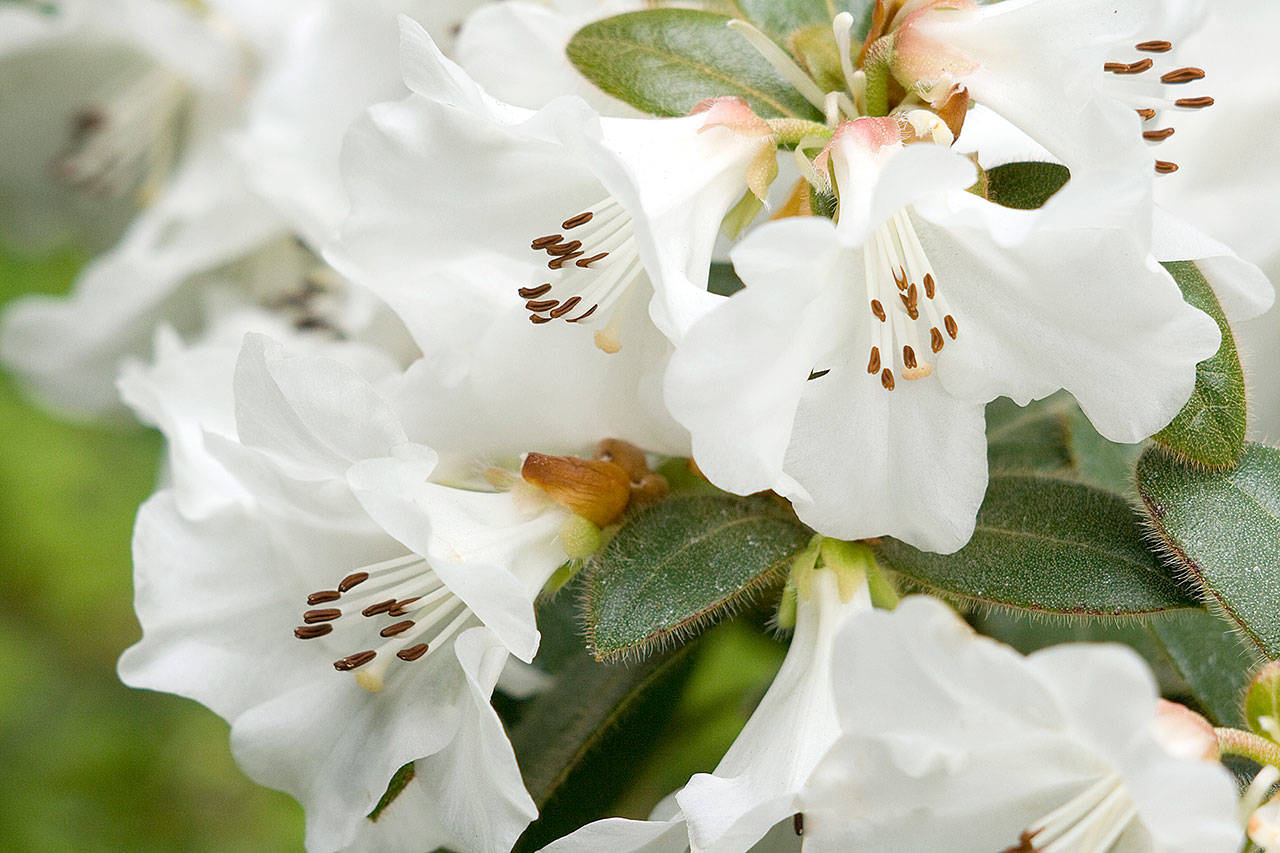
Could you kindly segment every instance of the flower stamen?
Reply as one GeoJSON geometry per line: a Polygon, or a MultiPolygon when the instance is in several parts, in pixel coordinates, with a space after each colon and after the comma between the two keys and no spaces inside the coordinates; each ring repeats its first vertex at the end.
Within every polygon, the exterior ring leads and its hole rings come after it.
{"type": "MultiPolygon", "coordinates": [[[[1171,99],[1159,94],[1153,94],[1150,89],[1138,90],[1128,87],[1117,87],[1119,91],[1112,91],[1119,100],[1131,104],[1144,122],[1154,120],[1162,109],[1194,110],[1203,109],[1214,105],[1214,98],[1207,96],[1200,96],[1171,99]]],[[[1178,86],[1204,79],[1207,73],[1201,68],[1193,66],[1182,66],[1161,74],[1160,85],[1178,86]]],[[[1148,57],[1132,63],[1115,61],[1104,63],[1103,71],[1122,76],[1140,74],[1154,67],[1154,61],[1148,57]]],[[[1135,46],[1138,51],[1161,54],[1171,51],[1174,46],[1171,42],[1160,39],[1140,42],[1135,46]]],[[[1174,128],[1167,127],[1162,129],[1142,131],[1142,139],[1154,145],[1164,141],[1174,134],[1174,128]]],[[[1159,174],[1170,174],[1179,170],[1178,164],[1167,160],[1156,160],[1154,164],[1155,171],[1159,174]]]]}
{"type": "Polygon", "coordinates": [[[1023,832],[1017,845],[1008,848],[1002,853],[1106,853],[1125,830],[1138,811],[1117,776],[1111,775],[1101,780],[1066,803],[1023,832]]]}

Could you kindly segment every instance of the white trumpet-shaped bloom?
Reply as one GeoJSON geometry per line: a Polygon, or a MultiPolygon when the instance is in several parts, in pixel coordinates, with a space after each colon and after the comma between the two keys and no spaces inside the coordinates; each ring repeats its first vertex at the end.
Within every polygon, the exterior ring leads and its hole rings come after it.
{"type": "MultiPolygon", "coordinates": [[[[1084,0],[1067,4],[1048,0],[1015,0],[983,5],[967,0],[914,4],[894,24],[893,70],[900,81],[928,97],[939,98],[956,85],[966,88],[974,102],[998,112],[1076,170],[1154,160],[1145,145],[1167,138],[1176,112],[1196,112],[1214,101],[1195,85],[1206,73],[1196,66],[1177,67],[1167,56],[1175,41],[1201,23],[1206,5],[1202,0],[1084,0]]],[[[1161,160],[1156,167],[1163,172],[1175,170],[1177,165],[1161,160]]]]}
{"type": "Polygon", "coordinates": [[[798,592],[795,631],[786,657],[769,690],[713,773],[694,775],[683,789],[661,805],[649,821],[609,818],[588,825],[545,848],[548,853],[594,853],[601,850],[681,853],[686,850],[728,853],[747,850],[765,838],[795,847],[791,818],[800,810],[798,798],[815,766],[839,734],[832,679],[838,632],[872,608],[867,586],[860,574],[841,576],[833,569],[817,568],[798,592]]]}
{"type": "Polygon", "coordinates": [[[174,491],[161,491],[143,507],[135,533],[136,605],[145,636],[120,661],[121,676],[131,685],[173,692],[199,700],[231,722],[233,754],[252,779],[295,795],[307,809],[307,847],[328,851],[354,843],[377,849],[394,842],[408,849],[507,850],[535,813],[499,720],[487,700],[509,654],[529,662],[539,645],[532,602],[551,573],[567,559],[558,535],[569,513],[515,477],[511,491],[474,492],[432,482],[436,453],[408,439],[390,400],[356,370],[324,357],[288,354],[259,336],[249,336],[234,371],[235,434],[206,433],[205,444],[239,490],[238,500],[221,502],[196,520],[184,515],[174,491]],[[375,822],[367,820],[397,770],[414,761],[414,780],[375,822]]]}
{"type": "Polygon", "coordinates": [[[712,483],[740,494],[771,488],[790,498],[800,518],[824,534],[847,540],[891,534],[924,549],[952,552],[967,542],[987,483],[983,404],[1004,394],[1022,405],[1063,388],[1073,393],[1100,433],[1114,441],[1137,442],[1166,425],[1193,391],[1197,363],[1215,353],[1221,335],[1211,318],[1186,304],[1172,278],[1152,260],[1140,236],[1150,178],[1119,173],[1101,185],[1076,178],[1039,211],[1002,208],[966,191],[976,178],[971,161],[934,145],[901,145],[891,119],[863,119],[842,127],[830,148],[830,166],[841,196],[838,224],[816,217],[787,219],[758,227],[731,254],[746,289],[719,304],[692,327],[676,351],[666,381],[666,401],[677,420],[690,430],[696,462],[712,483]]]}
{"type": "Polygon", "coordinates": [[[891,613],[873,612],[851,623],[837,639],[833,675],[841,736],[814,773],[803,798],[804,849],[813,853],[913,850],[989,851],[1227,853],[1241,847],[1234,788],[1229,772],[1199,749],[1188,751],[1182,725],[1167,726],[1152,673],[1135,652],[1120,646],[1074,644],[1055,647],[1024,657],[1005,645],[976,635],[950,608],[933,599],[912,596],[891,613]]]}
{"type": "Polygon", "coordinates": [[[717,298],[705,291],[712,251],[723,216],[746,191],[749,167],[761,151],[762,139],[722,126],[713,110],[684,118],[655,120],[601,118],[578,98],[562,98],[535,112],[497,102],[442,54],[421,28],[405,20],[402,53],[409,99],[377,106],[352,130],[344,153],[353,213],[326,256],[341,272],[383,297],[405,322],[426,354],[426,364],[445,385],[473,387],[481,407],[487,398],[551,425],[568,419],[598,435],[619,429],[598,419],[617,414],[635,437],[637,424],[647,429],[646,447],[678,452],[686,440],[662,412],[657,378],[670,349],[662,332],[675,339],[701,308],[717,298]],[[556,373],[556,365],[572,365],[568,374],[556,373]]]}

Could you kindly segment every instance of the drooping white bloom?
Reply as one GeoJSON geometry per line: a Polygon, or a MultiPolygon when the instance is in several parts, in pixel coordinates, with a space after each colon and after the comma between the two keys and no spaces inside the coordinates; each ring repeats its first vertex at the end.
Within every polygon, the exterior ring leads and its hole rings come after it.
{"type": "Polygon", "coordinates": [[[731,255],[746,289],[720,304],[690,330],[673,359],[665,387],[671,412],[692,433],[694,457],[711,482],[739,494],[771,488],[790,498],[801,519],[824,534],[848,540],[889,534],[931,551],[952,552],[967,542],[987,483],[983,404],[1003,394],[1023,404],[1066,387],[1102,434],[1115,441],[1139,441],[1170,422],[1192,391],[1196,364],[1217,350],[1220,335],[1211,318],[1185,304],[1175,283],[1149,256],[1139,233],[1150,176],[1110,175],[1105,186],[1074,179],[1040,211],[1003,209],[965,190],[976,180],[971,162],[936,145],[901,145],[894,119],[864,119],[844,125],[828,150],[841,201],[838,224],[814,216],[784,220],[756,228],[731,255]]]}
{"type": "Polygon", "coordinates": [[[578,433],[610,434],[625,426],[629,437],[650,449],[679,453],[686,440],[661,410],[657,379],[670,347],[656,326],[674,338],[701,306],[717,299],[705,291],[712,249],[723,216],[747,189],[749,166],[760,156],[765,139],[726,127],[731,103],[683,119],[601,119],[577,98],[563,98],[535,113],[495,101],[443,55],[420,27],[405,21],[403,55],[409,99],[376,106],[352,132],[345,149],[346,175],[354,212],[327,256],[336,267],[386,300],[406,323],[426,355],[424,366],[445,386],[475,388],[476,410],[520,411],[525,421],[545,424],[538,436],[554,443],[584,440],[578,433]]]}
{"type": "Polygon", "coordinates": [[[530,661],[539,642],[531,603],[550,574],[567,559],[560,535],[570,512],[516,475],[511,491],[475,492],[434,483],[435,452],[409,439],[390,400],[351,368],[327,358],[288,355],[261,337],[249,336],[235,371],[235,435],[206,431],[205,444],[239,490],[239,501],[221,503],[194,521],[182,512],[175,491],[162,491],[142,508],[135,536],[137,606],[145,637],[122,657],[119,671],[127,683],[194,697],[230,721],[235,757],[252,779],[295,795],[308,810],[308,848],[328,851],[355,842],[378,849],[390,845],[476,851],[507,850],[535,813],[488,697],[509,653],[530,661]],[[387,824],[365,822],[397,769],[412,761],[416,769],[404,803],[386,810],[387,824]]]}
{"type": "Polygon", "coordinates": [[[852,622],[837,639],[833,678],[842,735],[812,776],[803,798],[804,849],[816,853],[854,850],[1057,851],[1147,851],[1198,853],[1238,851],[1241,840],[1232,778],[1217,761],[1177,750],[1184,738],[1168,739],[1169,729],[1159,724],[1159,698],[1151,671],[1133,651],[1119,646],[1065,644],[1023,657],[1007,646],[975,634],[947,606],[926,597],[911,597],[891,613],[874,611],[852,622]]]}
{"type": "MultiPolygon", "coordinates": [[[[944,98],[955,85],[966,88],[974,102],[998,112],[1076,170],[1147,160],[1145,142],[1159,141],[1173,132],[1168,126],[1154,127],[1152,120],[1168,121],[1173,111],[1194,111],[1212,105],[1213,98],[1186,86],[1205,77],[1203,69],[1171,65],[1166,58],[1172,42],[1201,24],[1206,6],[1201,0],[1139,0],[1118,4],[1110,0],[1090,0],[1067,4],[1046,0],[1016,0],[980,5],[970,0],[941,0],[923,3],[902,3],[890,27],[892,70],[901,83],[931,99],[944,98]]],[[[1157,161],[1157,172],[1176,171],[1175,162],[1157,161]]]]}
{"type": "Polygon", "coordinates": [[[783,840],[791,833],[791,817],[799,811],[798,796],[816,765],[839,734],[832,681],[836,637],[843,627],[871,609],[867,585],[861,571],[810,566],[798,574],[795,633],[782,666],[761,702],[713,773],[696,775],[671,799],[662,803],[648,822],[614,818],[595,822],[544,848],[549,853],[590,853],[605,849],[626,853],[630,851],[745,851],[770,834],[776,825],[785,821],[783,840]]]}

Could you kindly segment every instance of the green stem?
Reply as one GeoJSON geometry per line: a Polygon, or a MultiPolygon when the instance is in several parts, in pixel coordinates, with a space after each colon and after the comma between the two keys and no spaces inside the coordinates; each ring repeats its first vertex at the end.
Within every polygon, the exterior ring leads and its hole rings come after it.
{"type": "Polygon", "coordinates": [[[1280,745],[1250,732],[1229,728],[1214,728],[1219,744],[1219,754],[1223,757],[1230,755],[1246,758],[1260,765],[1280,767],[1280,745]]]}
{"type": "Polygon", "coordinates": [[[866,108],[869,116],[885,116],[889,113],[888,95],[890,68],[894,53],[894,42],[892,35],[882,37],[873,43],[867,51],[863,66],[866,84],[866,108]]]}
{"type": "Polygon", "coordinates": [[[833,133],[832,129],[823,124],[805,119],[793,118],[776,118],[766,120],[768,125],[773,132],[777,145],[785,147],[794,147],[798,145],[808,137],[816,136],[829,140],[833,133]]]}

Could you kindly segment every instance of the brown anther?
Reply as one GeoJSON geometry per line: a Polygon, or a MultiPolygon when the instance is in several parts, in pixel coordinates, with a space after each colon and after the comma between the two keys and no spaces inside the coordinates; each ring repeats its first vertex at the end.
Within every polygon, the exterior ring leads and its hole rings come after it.
{"type": "Polygon", "coordinates": [[[804,814],[799,812],[793,815],[793,831],[796,836],[803,836],[804,832],[804,814]]]}
{"type": "Polygon", "coordinates": [[[944,325],[949,336],[954,340],[957,338],[958,330],[958,324],[952,315],[948,314],[944,316],[944,325]]]}
{"type": "Polygon", "coordinates": [[[307,600],[307,604],[311,606],[337,600],[341,597],[341,593],[336,590],[323,590],[308,595],[307,600]]]}
{"type": "Polygon", "coordinates": [[[1137,50],[1146,52],[1163,53],[1171,50],[1173,46],[1171,42],[1162,40],[1143,41],[1135,46],[1137,50]]]}
{"type": "Polygon", "coordinates": [[[405,615],[408,607],[417,601],[420,600],[421,596],[416,596],[398,602],[391,608],[387,611],[387,615],[394,617],[399,617],[405,615]]]}
{"type": "Polygon", "coordinates": [[[877,299],[873,299],[870,303],[871,310],[878,320],[884,323],[887,319],[887,315],[881,302],[877,299]]]}
{"type": "Polygon", "coordinates": [[[555,258],[547,264],[548,268],[554,270],[561,270],[565,264],[585,254],[580,251],[575,251],[568,254],[555,258]]]}
{"type": "Polygon", "coordinates": [[[1137,114],[1145,121],[1153,119],[1157,114],[1155,109],[1147,108],[1136,109],[1137,114]]]}
{"type": "Polygon", "coordinates": [[[316,638],[329,634],[334,630],[332,624],[318,624],[316,625],[299,626],[294,629],[294,634],[296,638],[304,640],[316,638]]]}
{"type": "Polygon", "coordinates": [[[530,321],[534,324],[542,324],[551,322],[551,317],[545,317],[535,314],[530,314],[529,317],[530,321]]]}
{"type": "Polygon", "coordinates": [[[927,298],[932,299],[935,297],[936,289],[936,282],[932,274],[926,273],[923,280],[925,291],[927,298]]]}
{"type": "Polygon", "coordinates": [[[957,85],[952,88],[945,101],[933,110],[947,126],[954,137],[959,137],[963,129],[963,124],[970,107],[970,96],[967,89],[957,85]]]}
{"type": "Polygon", "coordinates": [[[368,572],[356,572],[345,577],[338,585],[337,589],[342,593],[346,593],[369,578],[368,572]]]}
{"type": "Polygon", "coordinates": [[[549,299],[538,301],[526,301],[525,308],[534,313],[547,311],[554,308],[559,304],[559,300],[555,299],[549,299]]]}
{"type": "Polygon", "coordinates": [[[1145,140],[1152,141],[1161,141],[1170,137],[1175,133],[1175,129],[1171,127],[1158,130],[1145,131],[1142,135],[1145,140]]]}
{"type": "Polygon", "coordinates": [[[425,643],[420,643],[401,650],[396,653],[397,658],[403,661],[408,662],[416,661],[428,652],[429,646],[425,643]]]}
{"type": "Polygon", "coordinates": [[[560,256],[569,254],[575,252],[581,248],[582,242],[578,240],[573,240],[566,243],[546,247],[545,251],[550,255],[560,256]]]}
{"type": "Polygon", "coordinates": [[[558,244],[563,237],[560,233],[537,238],[531,242],[531,248],[536,251],[545,249],[548,247],[558,244]]]}
{"type": "Polygon", "coordinates": [[[577,266],[584,269],[589,268],[591,264],[602,260],[608,256],[609,252],[602,252],[593,256],[577,260],[575,264],[577,266]]]}
{"type": "Polygon", "coordinates": [[[911,306],[914,307],[918,304],[918,291],[917,287],[914,283],[909,286],[907,293],[907,297],[911,306]]]}
{"type": "Polygon", "coordinates": [[[595,313],[599,306],[594,305],[584,313],[577,317],[566,320],[566,322],[573,323],[583,321],[595,313]]]}
{"type": "Polygon", "coordinates": [[[523,287],[518,289],[518,295],[523,299],[535,299],[547,293],[553,287],[549,282],[535,287],[523,287]]]}
{"type": "Polygon", "coordinates": [[[913,321],[919,318],[919,312],[916,306],[906,293],[900,293],[900,298],[908,315],[913,321]]]}
{"type": "Polygon", "coordinates": [[[905,269],[901,267],[893,272],[895,283],[899,290],[905,291],[909,283],[905,269]]]}
{"type": "Polygon", "coordinates": [[[351,671],[372,661],[376,656],[376,652],[372,650],[367,650],[353,654],[334,662],[333,666],[337,670],[341,672],[351,671]]]}
{"type": "Polygon", "coordinates": [[[1117,63],[1106,63],[1103,70],[1120,75],[1134,75],[1142,73],[1153,67],[1154,63],[1150,58],[1145,58],[1131,64],[1117,63]]]}
{"type": "Polygon", "coordinates": [[[614,462],[530,453],[523,463],[521,474],[525,481],[541,489],[558,504],[587,519],[599,527],[605,527],[621,516],[630,499],[631,479],[623,468],[614,462]]]}
{"type": "Polygon", "coordinates": [[[894,377],[891,369],[885,368],[881,373],[881,379],[882,385],[885,389],[890,391],[894,390],[895,384],[894,377]]]}
{"type": "Polygon", "coordinates": [[[1166,73],[1160,78],[1162,83],[1169,84],[1182,84],[1202,79],[1206,76],[1205,70],[1193,67],[1185,67],[1166,73]]]}
{"type": "Polygon", "coordinates": [[[594,213],[590,211],[586,211],[566,220],[562,224],[562,228],[566,230],[570,230],[590,222],[594,218],[594,213]]]}
{"type": "Polygon", "coordinates": [[[918,366],[914,350],[911,346],[907,345],[903,347],[903,361],[906,368],[913,369],[918,366]]]}
{"type": "Polygon", "coordinates": [[[397,599],[391,599],[376,603],[367,607],[361,611],[362,615],[366,617],[372,617],[386,612],[397,605],[397,599]]]}
{"type": "Polygon", "coordinates": [[[936,326],[930,329],[931,350],[935,353],[939,352],[943,347],[945,342],[941,332],[936,326]]]}
{"type": "Polygon", "coordinates": [[[576,295],[564,301],[559,307],[550,310],[549,316],[553,318],[558,318],[572,310],[581,302],[581,297],[576,295]]]}
{"type": "Polygon", "coordinates": [[[382,629],[379,633],[381,637],[388,638],[403,632],[413,627],[416,623],[410,620],[405,620],[394,624],[382,629]]]}
{"type": "Polygon", "coordinates": [[[1202,109],[1214,105],[1214,98],[1207,96],[1200,96],[1202,97],[1184,98],[1178,99],[1174,102],[1176,107],[1194,109],[1202,109]]]}
{"type": "Polygon", "coordinates": [[[316,609],[308,611],[303,614],[303,621],[308,624],[312,624],[332,621],[341,617],[342,613],[341,609],[332,608],[327,609],[316,609]]]}
{"type": "Polygon", "coordinates": [[[1155,163],[1155,171],[1160,174],[1170,174],[1177,171],[1180,168],[1178,164],[1170,161],[1157,160],[1155,163]]]}
{"type": "Polygon", "coordinates": [[[870,351],[870,356],[867,369],[867,373],[873,375],[879,373],[882,365],[880,352],[878,346],[873,346],[870,351]]]}

